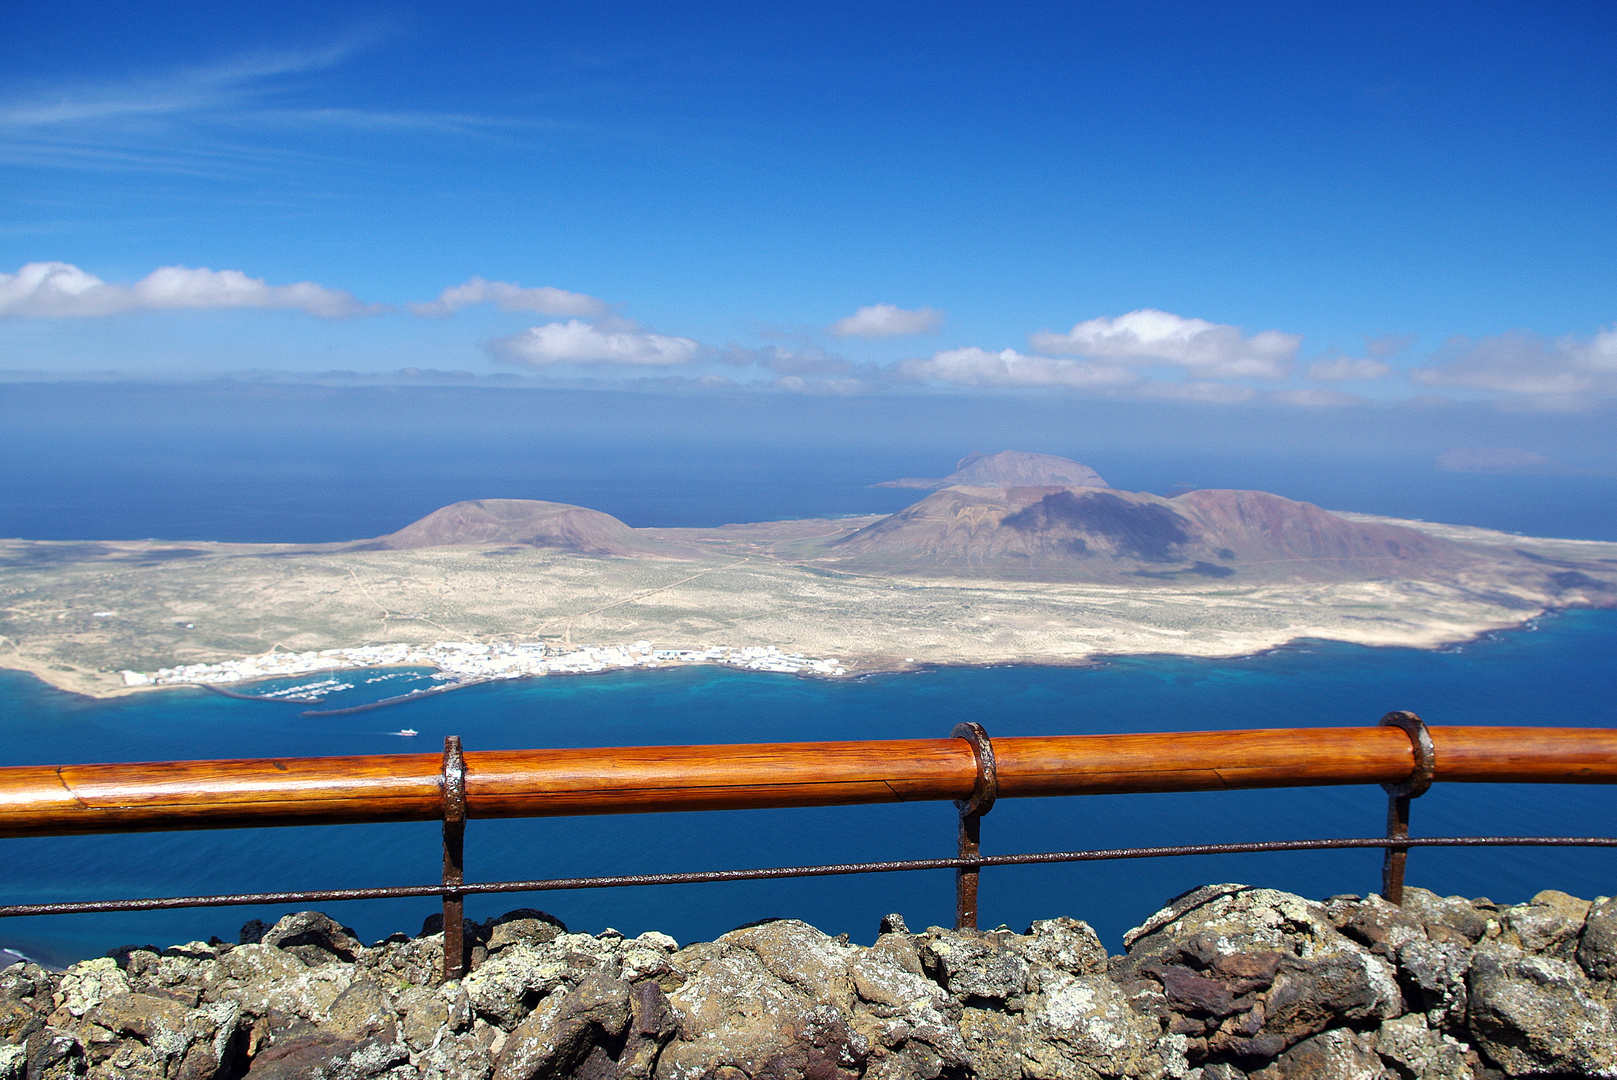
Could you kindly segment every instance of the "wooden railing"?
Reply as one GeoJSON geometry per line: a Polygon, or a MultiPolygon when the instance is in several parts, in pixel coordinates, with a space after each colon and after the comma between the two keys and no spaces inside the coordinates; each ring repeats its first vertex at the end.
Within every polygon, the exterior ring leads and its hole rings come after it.
{"type": "Polygon", "coordinates": [[[461,897],[487,892],[952,867],[957,870],[957,924],[975,926],[977,877],[981,866],[1154,855],[1341,847],[1382,847],[1387,851],[1382,892],[1395,903],[1401,899],[1404,855],[1411,846],[1513,843],[1616,845],[1610,838],[1493,837],[1408,839],[1409,802],[1433,783],[1617,783],[1617,729],[1529,727],[1427,727],[1411,713],[1390,713],[1377,727],[991,738],[977,725],[959,725],[951,738],[884,741],[465,752],[452,736],[443,755],[428,754],[16,767],[0,768],[0,837],[443,819],[445,826],[445,880],[437,886],[2,906],[0,916],[409,895],[440,895],[445,901],[446,973],[462,972],[461,897]],[[960,811],[958,855],[949,859],[627,877],[465,884],[461,872],[461,836],[467,819],[843,805],[954,799],[960,811]],[[978,844],[981,817],[1003,798],[1338,785],[1380,783],[1390,792],[1386,837],[982,857],[978,844]]]}

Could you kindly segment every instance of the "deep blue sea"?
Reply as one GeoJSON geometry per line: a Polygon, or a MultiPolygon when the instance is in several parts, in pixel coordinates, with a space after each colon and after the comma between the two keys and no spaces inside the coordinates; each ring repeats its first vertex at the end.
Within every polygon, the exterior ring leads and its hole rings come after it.
{"type": "MultiPolygon", "coordinates": [[[[400,707],[332,719],[300,719],[297,705],[237,701],[186,689],[97,703],[53,690],[26,676],[0,672],[0,737],[10,763],[433,751],[452,733],[470,749],[942,736],[961,720],[977,720],[997,735],[1374,724],[1387,709],[1412,709],[1434,724],[1617,724],[1617,612],[1572,612],[1440,653],[1308,643],[1237,661],[1136,657],[1088,669],[949,669],[836,683],[712,668],[484,684],[400,707]],[[386,734],[407,724],[421,733],[412,740],[386,734]]],[[[887,806],[469,823],[466,854],[468,881],[944,856],[954,846],[954,810],[946,802],[887,806]]],[[[5,901],[421,883],[435,881],[440,855],[433,823],[6,840],[5,901]]],[[[982,823],[986,853],[1324,836],[1377,835],[1386,801],[1378,787],[1002,801],[982,823]]],[[[882,914],[897,910],[915,927],[952,918],[952,874],[924,872],[811,880],[584,891],[468,899],[468,915],[479,919],[522,905],[543,907],[584,931],[661,929],[689,942],[764,916],[794,916],[868,942],[882,914]]],[[[1201,882],[1238,880],[1319,896],[1378,888],[1380,853],[1369,851],[1190,858],[985,870],[982,921],[1022,929],[1032,919],[1066,913],[1091,921],[1110,945],[1168,898],[1201,882]]],[[[1439,785],[1414,805],[1416,834],[1611,834],[1617,791],[1596,786],[1439,785]]],[[[1608,851],[1506,849],[1412,852],[1410,882],[1441,891],[1515,902],[1549,886],[1588,897],[1617,891],[1617,867],[1608,851]]],[[[281,911],[234,908],[130,915],[13,919],[0,924],[0,943],[61,961],[125,944],[233,936],[246,918],[275,918],[281,911]]],[[[332,904],[329,910],[369,939],[416,928],[435,906],[419,900],[332,904]]]]}
{"type": "MultiPolygon", "coordinates": [[[[640,525],[688,525],[899,510],[918,493],[867,486],[886,477],[945,474],[960,453],[1013,447],[1080,457],[1121,488],[1166,492],[1180,486],[1262,488],[1327,506],[1559,536],[1617,540],[1617,479],[1592,472],[1502,477],[1436,473],[1431,456],[1448,445],[1514,445],[1510,430],[1348,434],[1388,456],[1307,454],[1189,434],[1211,450],[1156,446],[1122,419],[1012,402],[957,405],[945,416],[858,400],[822,417],[819,404],[741,400],[705,413],[677,400],[568,398],[229,388],[111,387],[95,391],[11,388],[0,402],[0,535],[50,539],[130,538],[315,541],[377,536],[458,498],[519,497],[582,503],[640,525]]],[[[1380,650],[1312,642],[1233,662],[1144,656],[1086,669],[951,669],[834,683],[711,668],[482,685],[376,712],[317,720],[298,717],[299,705],[237,701],[186,689],[97,703],[53,690],[30,677],[0,670],[0,762],[10,764],[435,751],[453,733],[470,749],[943,736],[960,720],[979,720],[995,735],[1374,724],[1389,709],[1412,709],[1434,724],[1617,724],[1617,612],[1568,612],[1449,651],[1380,650]]],[[[938,856],[953,852],[955,811],[943,804],[470,823],[467,879],[533,878],[938,856]]],[[[0,902],[428,883],[440,870],[437,826],[414,824],[0,841],[0,902]]],[[[1386,796],[1367,788],[1004,801],[983,822],[988,853],[1379,833],[1386,796]]],[[[952,919],[952,873],[934,872],[816,880],[610,890],[469,899],[475,919],[527,904],[552,911],[576,929],[662,930],[688,942],[767,915],[795,916],[866,941],[890,910],[918,926],[952,919]]],[[[1172,895],[1202,882],[1238,880],[1320,896],[1378,888],[1380,852],[1366,851],[987,869],[981,893],[986,926],[1068,913],[1091,921],[1110,945],[1172,895]]],[[[1617,792],[1595,787],[1449,786],[1437,787],[1414,806],[1415,833],[1611,834],[1617,792]]],[[[1514,901],[1550,886],[1586,896],[1617,892],[1617,864],[1607,852],[1510,850],[1411,853],[1412,884],[1514,901]]],[[[281,911],[224,908],[138,915],[0,919],[0,942],[60,962],[124,945],[234,936],[241,922],[281,911]]],[[[330,904],[331,911],[369,939],[419,927],[432,901],[330,904]]]]}

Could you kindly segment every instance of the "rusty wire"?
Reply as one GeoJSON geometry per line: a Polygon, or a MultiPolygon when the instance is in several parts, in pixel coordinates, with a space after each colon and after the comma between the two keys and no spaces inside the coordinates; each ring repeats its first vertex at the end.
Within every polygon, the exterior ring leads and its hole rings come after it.
{"type": "Polygon", "coordinates": [[[1204,855],[1407,847],[1617,847],[1617,837],[1477,837],[1346,838],[1084,850],[1076,851],[748,869],[375,888],[340,889],[12,905],[0,906],[0,917],[162,910],[198,907],[338,902],[351,900],[483,895],[488,894],[816,877],[859,874],[1204,855]]]}

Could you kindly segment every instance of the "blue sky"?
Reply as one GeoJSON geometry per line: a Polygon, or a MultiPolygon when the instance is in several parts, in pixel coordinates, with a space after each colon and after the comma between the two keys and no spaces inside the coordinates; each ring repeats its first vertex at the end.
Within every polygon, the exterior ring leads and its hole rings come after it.
{"type": "Polygon", "coordinates": [[[9,8],[0,40],[0,369],[8,379],[231,377],[384,380],[453,372],[511,384],[827,394],[1026,394],[1197,407],[1426,408],[1451,400],[1546,416],[1604,414],[1617,394],[1616,4],[1600,3],[1265,4],[759,5],[56,4],[9,8]]]}

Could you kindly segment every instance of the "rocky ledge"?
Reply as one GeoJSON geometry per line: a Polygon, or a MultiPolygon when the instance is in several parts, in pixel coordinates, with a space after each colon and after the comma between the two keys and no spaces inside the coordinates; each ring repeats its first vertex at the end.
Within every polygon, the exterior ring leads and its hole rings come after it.
{"type": "Polygon", "coordinates": [[[475,970],[461,981],[439,982],[442,934],[397,935],[367,947],[330,918],[310,911],[244,927],[240,944],[198,942],[171,948],[125,948],[58,973],[20,962],[0,971],[0,1080],[87,1076],[139,1080],[316,1080],[528,1080],[554,1077],[743,1080],[1126,1078],[1371,1080],[1548,1076],[1617,1076],[1617,900],[1584,901],[1553,891],[1512,907],[1411,889],[1401,909],[1373,896],[1312,901],[1272,890],[1220,884],[1185,894],[1126,936],[1126,953],[1110,958],[1087,923],[1064,917],[1036,922],[1025,932],[910,931],[896,915],[883,920],[875,944],[861,947],[795,920],[768,920],[683,949],[662,933],[575,935],[545,913],[523,909],[473,928],[475,970]]]}

